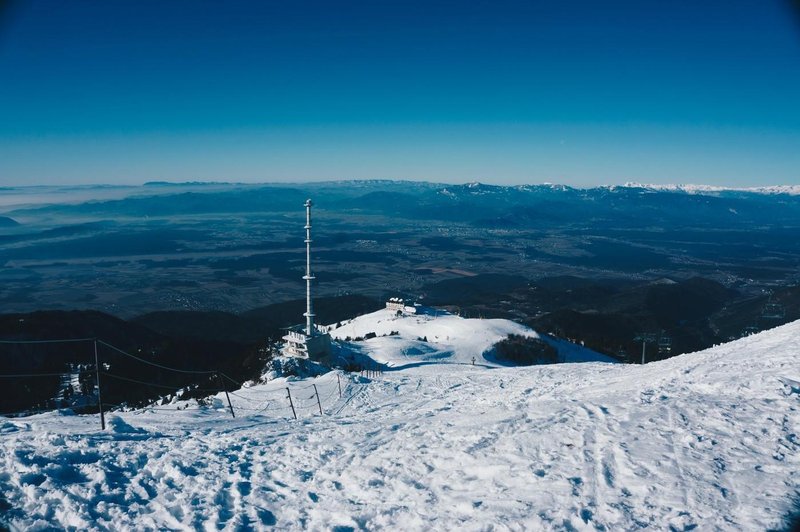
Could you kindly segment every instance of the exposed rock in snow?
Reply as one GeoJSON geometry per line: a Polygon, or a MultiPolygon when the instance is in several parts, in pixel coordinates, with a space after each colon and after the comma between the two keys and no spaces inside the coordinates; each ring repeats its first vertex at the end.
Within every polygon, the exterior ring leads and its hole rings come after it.
{"type": "Polygon", "coordinates": [[[304,378],[320,376],[328,372],[329,368],[309,359],[303,359],[294,357],[278,356],[270,361],[262,378],[265,381],[270,381],[282,377],[287,377],[304,378]]]}

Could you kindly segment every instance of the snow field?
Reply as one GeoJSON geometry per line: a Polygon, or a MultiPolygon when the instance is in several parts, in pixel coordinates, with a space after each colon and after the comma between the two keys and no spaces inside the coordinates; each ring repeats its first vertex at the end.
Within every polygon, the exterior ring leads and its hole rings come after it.
{"type": "MultiPolygon", "coordinates": [[[[297,422],[287,412],[238,411],[234,420],[225,411],[224,394],[217,396],[212,407],[162,408],[116,413],[107,432],[99,432],[96,416],[70,416],[52,413],[0,422],[0,520],[15,528],[230,530],[276,528],[294,530],[402,529],[407,530],[630,530],[635,529],[762,530],[778,526],[790,503],[789,496],[800,488],[800,389],[797,359],[800,348],[800,321],[712,349],[642,366],[591,363],[512,368],[433,363],[397,367],[372,380],[342,373],[343,397],[339,399],[335,373],[308,380],[284,379],[236,391],[231,400],[242,409],[272,400],[290,387],[305,407],[297,422]],[[321,417],[307,395],[310,383],[317,382],[321,397],[333,392],[321,417]]],[[[382,346],[394,336],[363,342],[382,346]]],[[[454,360],[468,359],[472,353],[454,353],[454,360]]]]}
{"type": "Polygon", "coordinates": [[[364,337],[371,332],[378,336],[359,344],[363,352],[375,360],[396,368],[408,367],[412,364],[433,362],[440,363],[472,364],[474,358],[475,363],[494,367],[502,365],[490,355],[492,346],[512,334],[542,339],[556,347],[562,360],[569,362],[583,362],[587,361],[614,362],[611,358],[568,342],[541,336],[530,328],[512,321],[503,319],[467,319],[442,311],[423,309],[423,314],[398,316],[387,308],[342,323],[342,327],[330,326],[330,333],[333,338],[341,340],[364,337]],[[396,336],[389,335],[396,331],[396,336]]]}

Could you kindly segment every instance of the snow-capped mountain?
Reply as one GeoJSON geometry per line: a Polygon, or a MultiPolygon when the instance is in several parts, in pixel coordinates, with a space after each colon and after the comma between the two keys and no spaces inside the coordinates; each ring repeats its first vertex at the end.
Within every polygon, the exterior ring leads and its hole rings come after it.
{"type": "Polygon", "coordinates": [[[536,334],[508,322],[435,316],[415,325],[415,318],[376,313],[345,323],[332,332],[337,336],[376,332],[376,337],[359,343],[365,352],[384,361],[388,369],[374,379],[335,371],[314,379],[280,378],[230,394],[238,417],[230,418],[223,393],[206,405],[182,403],[109,415],[109,430],[100,432],[97,417],[56,412],[0,422],[0,523],[15,529],[236,529],[343,530],[365,529],[442,530],[465,529],[592,530],[670,529],[677,530],[762,530],[779,526],[800,484],[800,372],[796,361],[800,347],[800,321],[707,350],[641,366],[600,363],[563,364],[522,368],[463,363],[498,337],[509,333],[536,334]],[[431,352],[417,353],[409,348],[426,331],[431,352]],[[295,421],[288,403],[288,387],[299,419],[295,421]],[[426,364],[407,364],[414,357],[426,364]]]}
{"type": "Polygon", "coordinates": [[[739,192],[774,195],[779,194],[794,195],[800,195],[800,185],[780,185],[756,187],[727,187],[710,185],[694,184],[644,184],[632,182],[628,182],[623,186],[627,188],[638,188],[656,191],[681,192],[691,194],[712,194],[724,192],[739,192]]]}

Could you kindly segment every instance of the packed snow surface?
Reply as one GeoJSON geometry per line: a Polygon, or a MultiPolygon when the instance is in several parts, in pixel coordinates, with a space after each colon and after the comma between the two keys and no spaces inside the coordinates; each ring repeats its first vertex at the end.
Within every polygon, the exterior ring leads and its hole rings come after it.
{"type": "MultiPolygon", "coordinates": [[[[107,431],[100,431],[97,417],[54,413],[0,421],[0,523],[15,529],[209,529],[235,530],[272,527],[293,530],[399,529],[404,530],[628,530],[646,528],[658,530],[762,530],[779,526],[790,505],[790,497],[800,486],[800,369],[800,321],[714,348],[643,366],[591,363],[516,368],[455,363],[403,364],[372,378],[335,372],[312,379],[282,378],[232,393],[237,418],[231,419],[221,393],[210,406],[182,403],[109,415],[107,431]],[[285,388],[290,387],[299,420],[293,420],[285,388]],[[315,384],[324,414],[320,415],[315,384]]],[[[472,352],[452,354],[457,361],[472,357],[472,352]]]]}
{"type": "Polygon", "coordinates": [[[474,362],[491,366],[502,365],[493,355],[492,346],[512,334],[542,339],[557,349],[561,362],[613,362],[612,358],[571,343],[540,335],[531,329],[515,322],[503,319],[468,319],[434,309],[419,307],[419,314],[399,314],[387,308],[331,326],[331,337],[342,340],[364,338],[371,334],[377,336],[357,345],[358,349],[376,361],[398,368],[427,363],[453,363],[470,364],[474,362]]]}

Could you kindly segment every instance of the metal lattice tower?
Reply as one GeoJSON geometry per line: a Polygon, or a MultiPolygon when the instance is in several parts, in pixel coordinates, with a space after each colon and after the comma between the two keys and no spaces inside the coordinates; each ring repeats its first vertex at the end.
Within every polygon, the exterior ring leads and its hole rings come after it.
{"type": "Polygon", "coordinates": [[[307,308],[304,314],[306,318],[306,335],[311,336],[315,333],[314,324],[314,315],[312,305],[312,282],[315,278],[311,272],[310,250],[312,241],[311,238],[311,213],[312,201],[308,198],[305,203],[306,211],[306,237],[305,241],[306,245],[306,273],[303,279],[306,280],[306,290],[307,308]]]}

